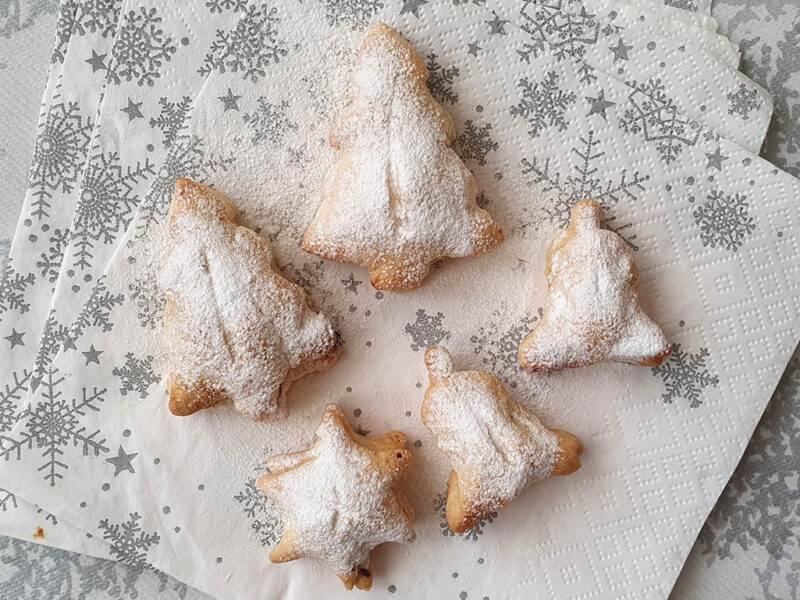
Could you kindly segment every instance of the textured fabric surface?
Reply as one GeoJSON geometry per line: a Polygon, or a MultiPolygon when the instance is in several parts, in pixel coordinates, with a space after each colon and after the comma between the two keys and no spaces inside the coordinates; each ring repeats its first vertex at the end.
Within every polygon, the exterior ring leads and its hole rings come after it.
{"type": "MultiPolygon", "coordinates": [[[[699,537],[672,595],[674,599],[693,598],[798,598],[800,507],[797,492],[798,470],[796,457],[800,438],[800,353],[796,353],[764,416],[743,459],[699,537]]],[[[800,9],[793,0],[721,0],[714,4],[713,14],[721,22],[721,31],[742,47],[742,70],[771,92],[775,101],[775,115],[762,153],[772,162],[795,175],[800,175],[800,94],[798,90],[800,71],[800,9]]],[[[0,0],[0,100],[6,108],[0,120],[0,165],[11,199],[22,200],[41,94],[46,75],[55,13],[53,0],[0,0]]],[[[0,538],[0,598],[202,598],[206,597],[160,573],[99,560],[6,538],[0,538]]],[[[14,229],[15,208],[10,208],[10,215],[0,214],[0,267],[14,229]]]]}

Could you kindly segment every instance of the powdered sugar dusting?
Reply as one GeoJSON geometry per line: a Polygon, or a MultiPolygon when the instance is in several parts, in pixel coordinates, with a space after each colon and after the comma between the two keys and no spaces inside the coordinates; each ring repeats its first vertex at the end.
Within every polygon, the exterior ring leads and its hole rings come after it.
{"type": "Polygon", "coordinates": [[[389,262],[389,270],[403,272],[408,286],[416,287],[427,272],[429,263],[443,257],[469,256],[489,250],[503,241],[502,232],[487,212],[479,208],[475,201],[477,190],[472,174],[449,146],[455,137],[455,128],[451,118],[430,94],[425,85],[428,75],[425,65],[408,43],[389,27],[379,22],[371,28],[364,42],[355,67],[351,104],[342,113],[331,131],[331,145],[344,152],[323,180],[322,203],[304,238],[304,249],[325,258],[359,264],[369,269],[374,283],[379,283],[381,263],[389,262]]]}
{"type": "Polygon", "coordinates": [[[600,207],[594,201],[584,201],[573,207],[571,225],[554,240],[548,252],[547,276],[549,295],[548,305],[538,326],[520,345],[520,363],[529,370],[557,370],[565,367],[585,365],[604,360],[641,364],[659,364],[669,352],[669,346],[661,330],[644,312],[638,302],[637,273],[630,248],[616,233],[600,228],[600,207]]]}
{"type": "Polygon", "coordinates": [[[325,316],[311,310],[304,290],[272,271],[273,258],[268,243],[253,232],[234,223],[235,208],[216,191],[188,180],[179,180],[170,211],[170,232],[172,247],[158,281],[169,301],[164,320],[164,346],[171,369],[171,380],[186,388],[208,388],[232,401],[237,410],[254,419],[273,414],[278,410],[278,400],[291,380],[331,362],[336,351],[336,336],[325,316]]]}
{"type": "Polygon", "coordinates": [[[451,359],[447,349],[434,346],[426,352],[426,361],[431,379],[431,385],[426,393],[422,411],[424,424],[435,435],[438,447],[449,456],[468,504],[485,512],[496,510],[518,495],[529,484],[549,477],[552,473],[559,447],[557,436],[540,422],[532,412],[512,398],[497,379],[486,373],[475,371],[443,371],[438,368],[443,364],[450,364],[451,359]]]}
{"type": "MultiPolygon", "coordinates": [[[[291,557],[317,557],[329,562],[339,577],[346,581],[356,569],[370,569],[369,552],[377,545],[386,542],[411,542],[415,536],[412,528],[413,511],[397,485],[401,474],[409,464],[410,454],[403,447],[405,439],[397,434],[386,434],[394,443],[376,450],[354,441],[353,437],[362,438],[350,429],[340,408],[334,404],[328,404],[317,432],[316,442],[305,451],[274,457],[267,462],[272,473],[261,478],[259,485],[264,493],[279,505],[284,523],[284,539],[290,539],[294,550],[291,557]]],[[[283,557],[280,544],[275,552],[283,557]]]]}

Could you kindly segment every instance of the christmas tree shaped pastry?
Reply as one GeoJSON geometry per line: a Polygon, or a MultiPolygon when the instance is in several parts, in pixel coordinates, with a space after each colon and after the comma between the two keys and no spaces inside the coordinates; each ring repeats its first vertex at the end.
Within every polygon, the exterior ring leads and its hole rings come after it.
{"type": "Polygon", "coordinates": [[[585,200],[572,207],[570,225],[558,235],[548,250],[546,264],[549,298],[543,316],[534,330],[524,339],[519,348],[519,362],[527,371],[550,371],[587,365],[601,361],[615,361],[648,366],[660,365],[670,352],[670,348],[660,328],[645,314],[638,301],[638,275],[630,248],[619,235],[600,227],[601,207],[593,200],[585,200]]]}
{"type": "Polygon", "coordinates": [[[431,347],[426,351],[425,359],[430,381],[422,406],[422,421],[435,437],[439,448],[449,456],[452,466],[447,491],[446,517],[450,529],[457,533],[465,532],[516,497],[529,484],[549,477],[567,475],[580,468],[579,456],[584,449],[578,439],[568,432],[548,428],[528,409],[512,398],[498,379],[487,373],[478,371],[454,371],[450,354],[444,347],[431,347]]]}
{"type": "Polygon", "coordinates": [[[269,557],[272,562],[281,563],[305,557],[315,557],[329,562],[347,589],[369,590],[372,583],[370,552],[376,546],[385,542],[407,543],[414,540],[414,510],[399,487],[399,479],[411,462],[411,453],[405,449],[406,436],[400,431],[391,431],[382,436],[369,438],[354,432],[342,410],[335,404],[327,404],[313,443],[307,450],[272,457],[266,462],[270,472],[259,479],[258,485],[262,492],[277,504],[282,516],[284,528],[282,538],[269,557]]]}
{"type": "Polygon", "coordinates": [[[442,258],[474,256],[497,247],[505,239],[502,230],[475,202],[477,191],[473,176],[450,147],[455,137],[454,122],[427,90],[428,71],[422,59],[398,33],[383,23],[376,23],[369,29],[357,58],[350,104],[335,124],[330,134],[330,146],[341,151],[338,160],[324,178],[319,209],[303,238],[302,249],[325,259],[358,264],[368,270],[372,284],[377,290],[410,291],[419,287],[432,262],[442,258]]]}
{"type": "Polygon", "coordinates": [[[279,412],[279,401],[291,382],[308,373],[332,365],[338,354],[337,336],[326,317],[311,308],[304,290],[275,272],[272,252],[268,243],[256,233],[235,223],[236,208],[217,191],[187,179],[178,179],[168,214],[170,251],[159,277],[159,283],[167,298],[163,319],[164,327],[163,343],[169,366],[168,389],[170,398],[169,407],[174,415],[188,415],[223,401],[231,401],[238,411],[255,420],[279,412]]]}

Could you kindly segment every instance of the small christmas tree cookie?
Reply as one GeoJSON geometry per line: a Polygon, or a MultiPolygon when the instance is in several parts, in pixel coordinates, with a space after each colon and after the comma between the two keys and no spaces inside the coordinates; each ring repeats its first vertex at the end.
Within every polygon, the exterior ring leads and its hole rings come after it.
{"type": "Polygon", "coordinates": [[[187,179],[178,179],[169,212],[170,251],[158,281],[167,298],[164,314],[164,346],[169,366],[168,387],[171,413],[183,416],[224,401],[231,401],[239,412],[258,420],[279,411],[279,397],[285,394],[290,382],[312,371],[328,367],[335,361],[338,353],[337,336],[325,316],[312,310],[304,290],[273,271],[273,256],[268,243],[253,231],[235,224],[236,208],[215,190],[187,179]]]}
{"type": "Polygon", "coordinates": [[[549,297],[544,313],[536,328],[524,339],[519,348],[519,362],[527,371],[552,371],[570,367],[579,367],[602,361],[614,361],[649,366],[660,365],[670,352],[670,346],[658,326],[645,314],[638,301],[638,275],[630,248],[616,233],[603,229],[600,224],[601,208],[593,200],[585,200],[572,207],[570,224],[552,243],[547,254],[546,269],[549,297]]]}
{"type": "Polygon", "coordinates": [[[354,432],[342,411],[336,404],[327,404],[313,444],[307,450],[272,457],[267,462],[270,473],[261,477],[257,483],[261,491],[279,506],[284,526],[282,538],[269,557],[272,562],[281,563],[305,557],[321,558],[330,564],[346,588],[370,589],[372,582],[370,551],[376,546],[385,542],[407,543],[414,540],[414,511],[398,484],[401,476],[411,462],[411,455],[405,448],[406,436],[400,431],[391,431],[382,436],[369,438],[354,432]]]}
{"type": "Polygon", "coordinates": [[[532,412],[512,398],[498,379],[485,372],[475,371],[454,371],[450,354],[444,347],[431,347],[426,351],[425,359],[430,381],[422,406],[422,422],[435,435],[438,447],[450,457],[452,468],[448,484],[446,514],[448,525],[456,533],[465,532],[516,497],[529,484],[554,476],[568,475],[580,468],[579,456],[584,449],[578,439],[570,433],[545,427],[532,412]]]}
{"type": "Polygon", "coordinates": [[[369,30],[359,53],[354,74],[351,101],[330,132],[330,145],[342,153],[323,181],[321,205],[303,238],[302,249],[325,259],[358,264],[368,270],[374,288],[383,290],[408,291],[419,288],[432,262],[442,258],[474,256],[497,247],[505,239],[502,230],[475,202],[477,190],[472,174],[450,147],[455,137],[453,121],[427,89],[428,71],[422,59],[398,33],[382,23],[376,23],[369,30]]]}

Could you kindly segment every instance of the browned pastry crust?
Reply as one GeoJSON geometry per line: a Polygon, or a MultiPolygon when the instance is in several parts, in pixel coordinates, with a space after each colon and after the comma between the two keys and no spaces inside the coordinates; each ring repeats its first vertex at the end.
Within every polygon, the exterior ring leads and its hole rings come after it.
{"type": "Polygon", "coordinates": [[[394,291],[410,291],[418,288],[427,274],[431,263],[446,257],[475,256],[499,246],[504,240],[503,230],[475,202],[477,191],[473,176],[449,147],[457,135],[452,119],[432,96],[426,85],[429,74],[423,60],[397,32],[383,23],[374,23],[365,38],[359,54],[350,105],[334,125],[330,134],[330,145],[342,153],[324,180],[321,204],[302,241],[303,250],[325,259],[357,264],[368,270],[373,288],[394,291]],[[365,225],[377,216],[381,215],[380,225],[365,225]],[[390,82],[383,82],[388,69],[395,75],[390,82]],[[384,228],[383,232],[363,231],[370,226],[384,228]],[[392,119],[403,121],[390,133],[392,119]],[[377,172],[372,169],[380,162],[377,172]]]}
{"type": "Polygon", "coordinates": [[[602,361],[624,362],[644,366],[658,366],[671,352],[669,344],[658,326],[645,314],[638,301],[638,274],[631,249],[617,233],[601,228],[601,208],[594,200],[584,200],[573,206],[570,225],[556,237],[548,250],[546,260],[546,275],[548,283],[548,303],[536,327],[519,345],[519,363],[528,371],[549,372],[566,368],[579,367],[602,361]]]}
{"type": "Polygon", "coordinates": [[[449,455],[453,467],[448,481],[446,515],[449,528],[458,534],[467,531],[509,502],[529,484],[548,477],[567,475],[581,468],[579,457],[584,447],[573,434],[544,426],[532,412],[512,398],[499,380],[487,373],[478,371],[454,371],[449,353],[443,347],[430,347],[426,352],[425,358],[430,380],[422,406],[422,421],[434,435],[440,448],[449,455]]]}
{"type": "Polygon", "coordinates": [[[307,449],[295,453],[274,456],[266,462],[270,472],[257,480],[260,490],[277,503],[283,516],[284,535],[268,557],[273,563],[282,563],[305,557],[318,557],[331,563],[346,589],[370,590],[373,576],[369,552],[374,546],[387,541],[408,542],[413,540],[414,511],[398,484],[401,475],[411,463],[411,453],[405,448],[406,438],[401,431],[391,431],[381,436],[368,438],[354,431],[340,408],[334,404],[327,404],[314,443],[307,449]]]}
{"type": "Polygon", "coordinates": [[[168,215],[172,251],[160,281],[167,297],[163,318],[165,351],[171,368],[167,381],[170,411],[177,416],[185,416],[221,402],[232,402],[237,409],[254,419],[263,418],[278,412],[278,399],[291,382],[312,371],[326,368],[336,361],[339,350],[337,336],[324,317],[314,312],[303,289],[277,274],[270,245],[252,230],[235,224],[236,208],[218,191],[187,179],[178,179],[168,215]],[[247,298],[248,289],[227,289],[229,297],[217,298],[211,293],[206,303],[198,290],[202,286],[212,286],[212,272],[219,277],[220,273],[209,256],[218,257],[221,251],[230,259],[224,279],[236,280],[230,287],[257,289],[265,295],[260,298],[247,298]],[[235,306],[219,306],[219,314],[242,307],[241,314],[204,321],[197,319],[198,299],[204,304],[227,301],[235,306]],[[277,316],[280,312],[297,317],[293,331],[270,324],[270,315],[277,316]],[[289,357],[284,347],[289,332],[303,340],[289,357]],[[193,252],[181,252],[181,247],[190,245],[193,252]]]}

